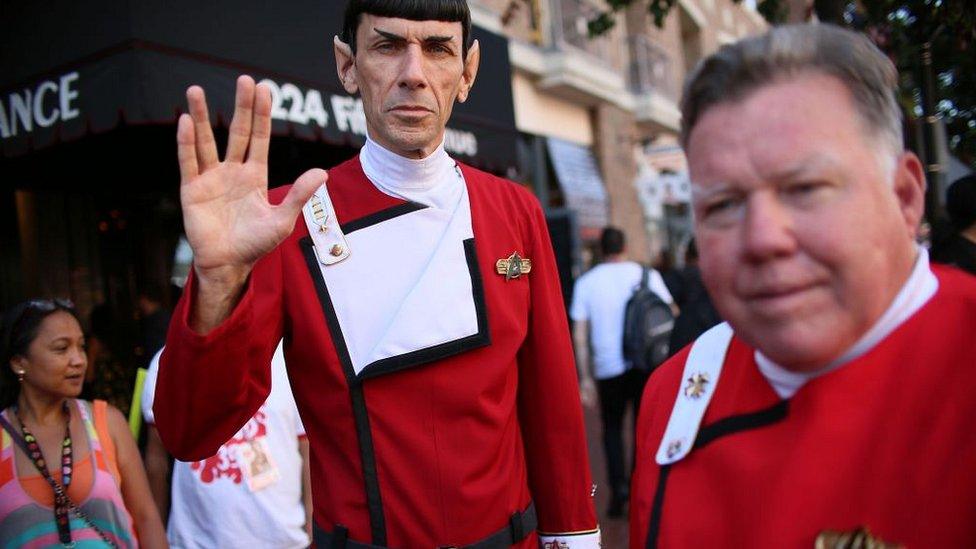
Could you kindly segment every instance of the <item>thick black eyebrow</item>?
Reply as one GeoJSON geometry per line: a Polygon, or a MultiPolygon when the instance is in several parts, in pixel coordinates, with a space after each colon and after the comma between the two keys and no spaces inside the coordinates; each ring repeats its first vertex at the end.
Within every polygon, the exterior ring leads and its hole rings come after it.
{"type": "Polygon", "coordinates": [[[389,32],[380,30],[381,29],[373,28],[374,32],[375,32],[381,36],[390,40],[397,41],[406,41],[406,38],[389,32]]]}
{"type": "Polygon", "coordinates": [[[453,40],[453,36],[429,36],[424,38],[424,42],[429,43],[447,43],[453,40]]]}
{"type": "MultiPolygon", "coordinates": [[[[405,42],[406,38],[393,33],[381,30],[374,27],[374,32],[387,39],[400,42],[405,42]]],[[[448,43],[452,41],[454,37],[450,36],[429,36],[422,39],[426,43],[448,43]]]]}

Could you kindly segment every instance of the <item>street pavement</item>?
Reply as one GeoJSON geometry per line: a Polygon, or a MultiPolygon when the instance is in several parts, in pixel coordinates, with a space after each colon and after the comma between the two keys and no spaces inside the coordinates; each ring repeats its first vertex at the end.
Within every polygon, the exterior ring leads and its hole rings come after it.
{"type": "MultiPolygon", "coordinates": [[[[602,427],[597,406],[590,408],[584,406],[584,416],[593,482],[597,484],[595,503],[602,534],[603,549],[626,549],[628,545],[628,521],[626,515],[621,518],[610,518],[605,515],[610,499],[602,440],[602,427]]],[[[629,457],[632,453],[632,414],[628,413],[624,423],[625,427],[624,437],[625,455],[629,457]]],[[[626,465],[629,469],[631,465],[628,460],[626,465]]]]}

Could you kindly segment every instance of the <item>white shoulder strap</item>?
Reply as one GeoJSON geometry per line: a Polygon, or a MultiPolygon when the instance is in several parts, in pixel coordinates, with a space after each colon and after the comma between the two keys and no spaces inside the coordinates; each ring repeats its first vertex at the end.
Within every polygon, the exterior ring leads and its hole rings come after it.
{"type": "Polygon", "coordinates": [[[339,224],[325,183],[319,187],[303,208],[303,215],[311,238],[314,244],[314,250],[319,261],[324,265],[331,265],[346,259],[351,253],[347,242],[339,224]]]}
{"type": "Polygon", "coordinates": [[[675,403],[662,440],[656,455],[656,462],[660,465],[672,464],[682,459],[692,450],[702,419],[717,386],[726,354],[734,332],[728,323],[721,323],[701,335],[694,343],[687,358],[675,403]]]}

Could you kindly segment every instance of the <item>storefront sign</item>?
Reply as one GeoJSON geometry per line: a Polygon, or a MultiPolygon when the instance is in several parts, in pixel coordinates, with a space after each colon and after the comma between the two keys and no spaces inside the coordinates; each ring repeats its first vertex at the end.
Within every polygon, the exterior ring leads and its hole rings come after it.
{"type": "Polygon", "coordinates": [[[75,101],[79,95],[77,90],[78,72],[70,72],[56,79],[42,81],[35,87],[9,93],[4,97],[0,97],[0,138],[5,139],[16,136],[20,133],[31,133],[36,128],[47,128],[59,121],[69,120],[80,116],[75,101]]]}
{"type": "Polygon", "coordinates": [[[602,228],[608,224],[608,201],[604,183],[592,151],[590,147],[551,137],[547,141],[549,155],[556,173],[558,182],[565,196],[566,206],[576,213],[579,224],[585,228],[602,228]]]}
{"type": "MultiPolygon", "coordinates": [[[[345,92],[336,72],[330,39],[341,21],[345,3],[316,0],[295,0],[283,11],[274,3],[240,0],[231,11],[222,3],[176,0],[164,4],[149,2],[109,2],[100,10],[89,9],[85,3],[58,4],[63,17],[50,17],[50,7],[45,2],[19,2],[0,36],[0,157],[9,158],[118,128],[149,124],[174,125],[180,113],[186,112],[185,90],[192,84],[205,88],[213,126],[225,128],[233,116],[235,83],[240,74],[250,74],[257,80],[267,79],[273,94],[272,135],[357,147],[366,139],[366,124],[360,99],[345,92]],[[212,33],[212,21],[222,20],[228,32],[212,33]]],[[[478,84],[464,103],[455,105],[444,141],[446,149],[459,160],[501,174],[517,168],[516,136],[507,38],[473,26],[471,37],[477,39],[482,53],[478,84]]]]}
{"type": "MultiPolygon", "coordinates": [[[[304,89],[290,82],[278,83],[270,79],[263,79],[260,83],[270,87],[272,98],[271,119],[307,125],[315,124],[322,128],[327,128],[333,119],[338,131],[364,137],[367,133],[362,99],[337,93],[330,95],[328,104],[332,110],[332,116],[323,100],[323,92],[315,89],[304,89]]],[[[447,128],[445,136],[445,149],[450,153],[476,156],[478,149],[477,137],[471,132],[447,128]]]]}

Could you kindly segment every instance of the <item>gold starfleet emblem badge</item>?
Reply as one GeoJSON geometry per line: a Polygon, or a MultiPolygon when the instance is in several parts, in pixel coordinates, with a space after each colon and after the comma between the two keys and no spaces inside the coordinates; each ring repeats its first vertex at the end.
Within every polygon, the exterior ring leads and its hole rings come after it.
{"type": "Polygon", "coordinates": [[[706,386],[710,381],[708,375],[703,373],[697,373],[688,378],[686,387],[684,389],[684,393],[688,398],[697,399],[704,395],[706,391],[706,386]]]}
{"type": "Polygon", "coordinates": [[[528,274],[531,270],[532,263],[530,259],[520,257],[517,252],[513,252],[508,258],[500,259],[496,262],[496,270],[497,274],[505,276],[506,281],[519,278],[522,274],[528,274]]]}
{"type": "Polygon", "coordinates": [[[815,539],[815,549],[833,549],[837,548],[860,549],[895,549],[904,547],[904,546],[887,542],[874,537],[867,529],[862,527],[850,532],[824,531],[815,539]]]}

